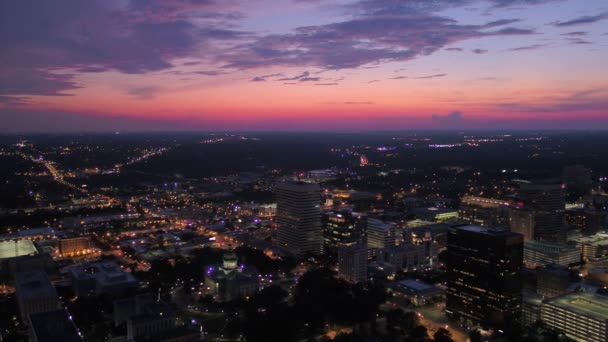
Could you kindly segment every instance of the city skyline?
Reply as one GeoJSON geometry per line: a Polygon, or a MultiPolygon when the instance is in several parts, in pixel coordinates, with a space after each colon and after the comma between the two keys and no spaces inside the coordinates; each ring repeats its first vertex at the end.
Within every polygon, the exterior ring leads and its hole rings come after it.
{"type": "Polygon", "coordinates": [[[202,0],[159,1],[7,1],[0,4],[0,45],[0,102],[1,132],[130,131],[214,131],[227,130],[302,131],[346,131],[418,129],[608,129],[608,83],[602,72],[608,51],[608,6],[600,1],[552,0],[421,1],[361,0],[222,1],[202,0]]]}

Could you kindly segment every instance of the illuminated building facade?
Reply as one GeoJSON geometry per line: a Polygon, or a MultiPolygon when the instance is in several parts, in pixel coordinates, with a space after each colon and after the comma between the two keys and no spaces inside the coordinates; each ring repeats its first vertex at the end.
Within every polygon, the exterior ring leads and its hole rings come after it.
{"type": "Polygon", "coordinates": [[[351,282],[356,283],[367,280],[367,269],[368,265],[367,248],[366,243],[354,243],[350,244],[343,244],[338,247],[338,274],[343,278],[351,282]]]}
{"type": "Polygon", "coordinates": [[[249,270],[244,267],[239,267],[237,257],[235,253],[231,251],[224,254],[222,264],[208,269],[205,275],[205,285],[213,294],[218,296],[218,299],[228,301],[253,295],[258,291],[259,287],[256,273],[249,270]]]}
{"type": "Polygon", "coordinates": [[[525,241],[529,241],[534,239],[535,217],[534,212],[532,211],[520,208],[510,208],[509,214],[510,228],[512,232],[517,233],[522,235],[525,241]]]}
{"type": "Polygon", "coordinates": [[[589,293],[582,293],[578,292],[554,298],[543,302],[541,309],[541,320],[546,323],[549,327],[562,331],[569,337],[573,338],[579,341],[596,342],[604,342],[608,341],[608,299],[601,295],[589,293]]]}
{"type": "Polygon", "coordinates": [[[506,331],[520,323],[522,295],[522,282],[520,272],[522,266],[523,240],[521,235],[505,231],[489,230],[479,226],[465,225],[451,226],[448,231],[447,266],[448,280],[446,294],[446,314],[452,319],[468,326],[480,325],[485,328],[491,328],[506,331]]]}
{"type": "Polygon", "coordinates": [[[465,223],[479,225],[483,227],[494,227],[507,225],[509,221],[509,212],[510,202],[500,200],[496,199],[470,196],[466,196],[461,199],[461,201],[458,212],[459,219],[465,223]]]}
{"type": "Polygon", "coordinates": [[[386,248],[394,247],[396,244],[395,226],[391,223],[387,223],[377,219],[368,218],[367,223],[367,235],[368,253],[369,257],[374,257],[378,255],[386,248]]]}
{"type": "Polygon", "coordinates": [[[93,253],[94,251],[93,245],[90,237],[73,237],[59,240],[58,246],[60,255],[66,257],[78,256],[93,253]]]}
{"type": "Polygon", "coordinates": [[[329,248],[334,248],[342,244],[351,244],[360,241],[365,241],[365,232],[367,219],[366,215],[347,211],[343,211],[339,212],[328,212],[323,214],[322,217],[323,233],[325,246],[329,248]]]}
{"type": "Polygon", "coordinates": [[[554,264],[567,266],[571,264],[581,262],[581,252],[578,248],[568,245],[542,241],[534,241],[526,241],[524,244],[524,262],[526,266],[532,268],[549,264],[554,264]]]}

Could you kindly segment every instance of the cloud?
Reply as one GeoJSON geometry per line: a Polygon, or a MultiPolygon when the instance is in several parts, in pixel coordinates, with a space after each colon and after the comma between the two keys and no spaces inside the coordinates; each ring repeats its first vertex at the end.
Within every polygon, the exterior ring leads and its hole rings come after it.
{"type": "Polygon", "coordinates": [[[533,44],[535,45],[531,45],[525,46],[517,47],[509,49],[509,51],[520,51],[535,50],[545,46],[546,45],[540,44],[533,44]]]}
{"type": "Polygon", "coordinates": [[[463,113],[459,111],[454,111],[445,115],[437,114],[432,115],[432,119],[433,121],[442,125],[456,126],[460,125],[464,122],[463,113]]]}
{"type": "Polygon", "coordinates": [[[479,48],[471,50],[473,53],[478,54],[484,54],[488,52],[488,50],[486,49],[480,49],[479,48]]]}
{"type": "MultiPolygon", "coordinates": [[[[402,1],[388,0],[362,0],[346,6],[346,7],[357,14],[362,15],[399,15],[415,13],[430,13],[437,12],[452,8],[456,8],[471,4],[475,4],[478,0],[406,0],[402,1]]],[[[491,7],[496,8],[502,8],[526,5],[539,5],[554,2],[564,1],[562,0],[487,0],[491,7]]],[[[510,23],[505,19],[496,21],[496,25],[505,24],[510,23]]]]}
{"type": "Polygon", "coordinates": [[[146,87],[141,87],[130,89],[127,94],[132,95],[132,96],[141,100],[150,99],[154,98],[161,89],[159,87],[155,86],[144,86],[146,87]]]}
{"type": "Polygon", "coordinates": [[[448,51],[452,51],[461,52],[464,50],[461,48],[447,48],[444,50],[448,51]]]}
{"type": "Polygon", "coordinates": [[[11,72],[27,73],[25,82],[13,77],[12,81],[21,83],[19,87],[4,86],[4,93],[48,96],[65,95],[65,91],[82,87],[72,80],[77,73],[97,73],[111,70],[127,74],[140,74],[172,68],[172,60],[195,54],[204,42],[209,50],[214,40],[230,41],[242,39],[245,33],[224,28],[221,23],[213,21],[197,22],[193,24],[188,17],[201,10],[218,8],[213,2],[204,0],[142,1],[133,0],[127,4],[117,1],[92,0],[88,1],[66,0],[47,1],[22,0],[0,2],[0,42],[2,46],[0,65],[11,72]]]}
{"type": "Polygon", "coordinates": [[[305,71],[300,74],[292,77],[288,77],[279,79],[276,81],[290,81],[299,80],[304,78],[308,78],[311,72],[305,71]]]}
{"type": "Polygon", "coordinates": [[[33,95],[56,96],[64,96],[71,95],[65,91],[77,89],[81,87],[74,79],[73,75],[69,74],[60,74],[45,70],[22,68],[11,68],[3,66],[0,76],[0,95],[33,95]]]}
{"type": "Polygon", "coordinates": [[[589,111],[605,111],[608,106],[608,92],[604,89],[591,89],[589,90],[581,91],[566,95],[548,97],[538,100],[534,103],[506,102],[498,104],[498,107],[509,111],[539,113],[555,113],[589,111]]]}
{"type": "Polygon", "coordinates": [[[444,73],[440,73],[442,74],[437,74],[425,76],[416,77],[412,77],[412,79],[430,79],[444,77],[448,75],[444,73]]]}
{"type": "Polygon", "coordinates": [[[264,82],[267,80],[263,77],[261,76],[258,76],[254,77],[249,81],[254,82],[264,82]]]}
{"type": "Polygon", "coordinates": [[[581,31],[577,31],[575,32],[571,32],[560,34],[563,36],[585,36],[589,33],[581,31]]]}
{"type": "Polygon", "coordinates": [[[376,102],[368,101],[345,101],[347,102],[343,102],[343,104],[350,105],[374,105],[375,103],[376,102]]]}
{"type": "Polygon", "coordinates": [[[444,17],[424,14],[407,14],[403,15],[360,17],[342,22],[324,25],[300,27],[291,33],[267,35],[248,43],[240,45],[222,57],[219,61],[227,61],[224,68],[247,69],[274,66],[307,66],[325,69],[342,69],[363,67],[369,64],[396,61],[406,61],[421,56],[429,55],[451,44],[461,41],[478,38],[497,36],[534,34],[533,30],[509,27],[494,30],[496,22],[479,25],[463,25],[452,19],[444,17]]]}
{"type": "Polygon", "coordinates": [[[11,107],[15,107],[27,104],[28,98],[26,97],[8,96],[0,95],[0,105],[11,107]]]}
{"type": "Polygon", "coordinates": [[[608,13],[603,13],[601,14],[588,16],[584,16],[573,19],[567,21],[554,23],[554,26],[559,27],[566,27],[585,24],[589,24],[597,22],[606,19],[608,19],[608,13]]]}
{"type": "Polygon", "coordinates": [[[318,86],[332,86],[340,84],[336,82],[330,82],[328,83],[316,83],[313,85],[318,86]]]}

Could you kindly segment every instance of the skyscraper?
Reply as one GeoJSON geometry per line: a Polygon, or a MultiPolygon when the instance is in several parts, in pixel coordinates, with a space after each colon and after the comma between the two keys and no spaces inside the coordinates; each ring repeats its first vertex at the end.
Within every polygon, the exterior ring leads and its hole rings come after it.
{"type": "Polygon", "coordinates": [[[343,210],[338,212],[328,212],[323,214],[322,217],[323,230],[325,246],[330,248],[334,248],[342,244],[351,244],[357,242],[365,241],[366,239],[365,235],[367,218],[365,214],[355,213],[347,210],[343,210]]]}
{"type": "Polygon", "coordinates": [[[276,218],[278,225],[278,241],[281,246],[285,248],[292,254],[297,256],[301,256],[307,253],[318,254],[322,252],[323,239],[321,223],[320,202],[320,188],[318,184],[299,182],[290,182],[288,183],[282,183],[276,186],[275,190],[277,202],[277,211],[276,218]]]}
{"type": "Polygon", "coordinates": [[[352,244],[343,244],[338,247],[338,272],[340,276],[354,283],[365,281],[367,277],[368,258],[367,257],[367,247],[365,243],[354,243],[352,244]]]}
{"type": "Polygon", "coordinates": [[[566,196],[565,191],[565,187],[560,181],[546,180],[544,181],[538,181],[531,183],[523,183],[520,187],[520,196],[525,208],[533,211],[534,219],[534,238],[540,240],[547,240],[560,242],[565,241],[566,237],[565,214],[565,202],[566,196]]]}
{"type": "Polygon", "coordinates": [[[387,223],[377,219],[368,218],[367,225],[367,240],[369,252],[369,256],[373,257],[381,253],[383,249],[393,247],[395,246],[396,234],[394,225],[390,223],[387,223]]]}
{"type": "Polygon", "coordinates": [[[446,313],[450,318],[470,326],[479,325],[486,328],[492,328],[506,331],[519,324],[521,312],[521,283],[520,270],[522,266],[523,240],[521,235],[502,230],[491,230],[479,226],[467,225],[451,226],[448,232],[447,264],[448,280],[446,294],[446,313]]]}

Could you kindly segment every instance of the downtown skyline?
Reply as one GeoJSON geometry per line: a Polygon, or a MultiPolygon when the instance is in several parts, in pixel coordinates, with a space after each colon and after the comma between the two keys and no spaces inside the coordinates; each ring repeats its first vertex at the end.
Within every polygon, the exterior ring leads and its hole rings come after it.
{"type": "Polygon", "coordinates": [[[0,116],[3,120],[0,132],[263,130],[292,131],[302,130],[347,131],[413,129],[608,129],[608,81],[605,76],[605,61],[608,56],[608,5],[600,1],[560,0],[436,0],[357,0],[223,1],[201,0],[159,1],[6,1],[0,4],[0,116]]]}

